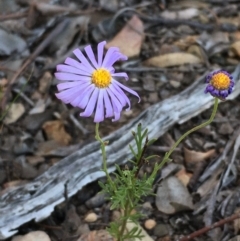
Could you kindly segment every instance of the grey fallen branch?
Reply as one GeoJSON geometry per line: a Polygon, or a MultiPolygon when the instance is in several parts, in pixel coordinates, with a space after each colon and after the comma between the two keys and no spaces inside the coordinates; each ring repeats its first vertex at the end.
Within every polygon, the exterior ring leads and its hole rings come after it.
{"type": "MultiPolygon", "coordinates": [[[[5,190],[1,193],[0,202],[0,240],[3,240],[18,232],[17,228],[21,225],[31,220],[40,221],[49,216],[52,212],[55,206],[64,201],[64,185],[67,183],[69,198],[84,186],[93,181],[105,175],[101,170],[101,156],[99,142],[93,142],[83,147],[69,156],[63,159],[48,170],[43,174],[28,184],[5,190]]],[[[114,171],[116,163],[120,165],[124,163],[131,158],[131,153],[128,147],[130,143],[135,149],[135,144],[131,133],[141,121],[143,129],[148,128],[149,138],[158,138],[171,128],[176,123],[181,124],[212,106],[213,102],[213,98],[209,95],[203,93],[205,87],[202,77],[194,82],[189,88],[177,95],[156,104],[150,107],[129,123],[105,138],[105,140],[109,140],[109,144],[106,148],[108,159],[108,165],[109,171],[114,171]]],[[[234,92],[230,96],[229,100],[236,98],[240,92],[240,83],[239,79],[240,73],[240,66],[238,66],[233,74],[236,81],[236,86],[234,92]]]]}

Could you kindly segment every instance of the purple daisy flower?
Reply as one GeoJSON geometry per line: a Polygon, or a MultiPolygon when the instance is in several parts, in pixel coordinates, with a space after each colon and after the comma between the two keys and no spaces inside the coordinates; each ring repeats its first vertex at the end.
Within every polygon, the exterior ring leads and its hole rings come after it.
{"type": "Polygon", "coordinates": [[[64,81],[63,83],[59,83],[57,87],[60,92],[56,94],[57,98],[61,100],[65,103],[85,110],[79,115],[85,117],[90,117],[95,110],[94,122],[98,123],[104,120],[104,117],[114,117],[112,121],[116,121],[120,118],[120,114],[124,106],[128,105],[127,111],[130,109],[130,102],[124,91],[126,91],[134,95],[140,99],[139,95],[136,92],[120,83],[114,78],[121,77],[128,79],[128,75],[123,72],[119,73],[115,73],[115,70],[112,65],[119,60],[127,60],[127,56],[121,54],[118,48],[114,47],[109,48],[104,58],[103,56],[104,48],[106,41],[104,41],[98,44],[98,57],[96,61],[91,45],[85,47],[85,50],[88,60],[79,49],[73,51],[79,62],[71,58],[67,58],[64,64],[57,65],[55,76],[59,80],[64,81]]]}
{"type": "Polygon", "coordinates": [[[209,93],[208,92],[213,96],[218,98],[222,100],[225,100],[228,96],[228,95],[232,93],[234,85],[233,77],[227,72],[223,70],[218,70],[209,74],[206,78],[206,83],[208,84],[205,90],[205,93],[209,93]]]}

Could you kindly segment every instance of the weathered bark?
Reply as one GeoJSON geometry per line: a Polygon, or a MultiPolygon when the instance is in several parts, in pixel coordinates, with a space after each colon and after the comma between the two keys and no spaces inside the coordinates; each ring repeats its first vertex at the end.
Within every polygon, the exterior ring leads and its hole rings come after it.
{"type": "MultiPolygon", "coordinates": [[[[3,240],[18,232],[17,228],[21,225],[31,220],[39,221],[49,216],[56,205],[64,201],[64,184],[67,184],[69,198],[73,195],[85,185],[105,175],[101,170],[101,155],[98,142],[94,142],[85,146],[78,151],[65,158],[53,166],[43,174],[28,184],[14,188],[6,190],[1,194],[0,201],[0,239],[3,240]]],[[[131,131],[136,129],[137,124],[141,122],[143,129],[148,128],[148,133],[150,138],[157,138],[161,136],[175,124],[177,123],[181,124],[212,106],[213,102],[213,98],[208,94],[203,93],[205,86],[203,83],[203,78],[200,78],[184,91],[177,95],[151,106],[128,124],[106,137],[105,140],[109,140],[109,144],[106,148],[108,160],[109,171],[113,171],[115,163],[122,164],[132,157],[128,147],[130,143],[134,148],[135,146],[131,131]]],[[[228,97],[233,100],[240,92],[240,83],[239,79],[240,67],[238,66],[233,74],[236,82],[236,86],[234,92],[228,97]]]]}

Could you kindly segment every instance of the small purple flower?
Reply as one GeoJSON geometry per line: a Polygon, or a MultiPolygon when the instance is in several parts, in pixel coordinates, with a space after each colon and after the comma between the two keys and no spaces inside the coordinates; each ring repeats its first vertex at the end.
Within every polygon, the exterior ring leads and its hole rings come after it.
{"type": "Polygon", "coordinates": [[[127,56],[121,54],[118,48],[114,47],[109,48],[104,58],[103,56],[104,48],[106,41],[104,41],[98,44],[98,57],[96,61],[91,45],[85,47],[85,50],[88,60],[79,49],[73,51],[79,62],[71,58],[67,58],[64,64],[57,65],[55,76],[58,80],[64,81],[63,83],[59,83],[57,87],[60,92],[56,94],[57,98],[61,100],[66,104],[70,103],[73,107],[78,107],[85,110],[79,115],[85,117],[90,117],[95,110],[94,122],[98,123],[104,120],[104,117],[114,117],[113,121],[119,120],[121,112],[124,106],[128,105],[127,111],[130,109],[130,102],[124,91],[126,91],[134,95],[140,99],[139,95],[136,92],[120,83],[114,78],[119,77],[124,77],[127,81],[128,77],[127,74],[123,72],[119,73],[115,73],[113,66],[114,63],[119,60],[127,60],[127,56]]]}
{"type": "Polygon", "coordinates": [[[208,83],[208,84],[205,90],[205,93],[209,93],[208,92],[213,96],[218,98],[222,100],[225,100],[228,96],[228,95],[232,93],[234,85],[233,77],[227,72],[223,70],[218,70],[209,74],[206,78],[206,83],[208,83]]]}

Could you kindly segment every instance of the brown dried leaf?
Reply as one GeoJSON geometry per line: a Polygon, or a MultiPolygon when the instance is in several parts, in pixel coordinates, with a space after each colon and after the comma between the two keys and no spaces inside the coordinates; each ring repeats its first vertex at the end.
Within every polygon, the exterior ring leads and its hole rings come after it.
{"type": "Polygon", "coordinates": [[[194,44],[195,45],[191,45],[187,50],[187,52],[196,56],[200,58],[202,62],[207,63],[208,59],[208,58],[205,52],[201,47],[201,46],[194,44]]]}
{"type": "MultiPolygon", "coordinates": [[[[233,221],[234,232],[235,234],[239,233],[240,227],[240,218],[236,219],[233,221]]],[[[239,213],[240,209],[238,208],[237,208],[234,213],[239,213]]]]}
{"type": "Polygon", "coordinates": [[[153,57],[144,62],[146,63],[144,64],[157,67],[166,67],[177,66],[185,64],[197,64],[202,62],[199,58],[191,54],[187,53],[168,53],[170,54],[166,54],[153,57]]]}
{"type": "Polygon", "coordinates": [[[175,176],[182,182],[184,186],[188,186],[190,180],[192,176],[192,173],[186,172],[186,169],[182,169],[176,173],[175,176]]]}
{"type": "Polygon", "coordinates": [[[175,43],[174,41],[174,45],[181,49],[181,50],[185,50],[190,46],[197,43],[197,39],[199,38],[199,35],[192,35],[188,36],[184,37],[186,38],[182,38],[178,40],[175,43]]]}
{"type": "Polygon", "coordinates": [[[240,19],[240,17],[238,16],[236,17],[229,17],[223,18],[225,17],[218,18],[218,22],[222,24],[229,24],[233,25],[237,27],[239,27],[240,19]]]}
{"type": "Polygon", "coordinates": [[[199,152],[192,150],[190,150],[186,148],[184,148],[184,153],[185,161],[188,163],[194,163],[202,161],[204,161],[204,160],[209,158],[216,154],[216,150],[214,149],[209,150],[206,152],[199,152]]]}
{"type": "Polygon", "coordinates": [[[239,57],[240,57],[240,41],[238,41],[234,42],[231,46],[231,50],[239,57]]]}
{"type": "Polygon", "coordinates": [[[140,52],[141,47],[144,37],[144,27],[142,22],[135,14],[127,23],[123,28],[111,41],[106,44],[106,48],[108,49],[111,47],[119,47],[120,51],[125,55],[129,57],[131,57],[138,56],[140,52]]]}
{"type": "Polygon", "coordinates": [[[41,1],[35,3],[35,5],[36,9],[43,15],[51,15],[63,13],[68,13],[73,11],[77,9],[74,8],[74,6],[66,7],[58,5],[54,5],[46,3],[40,2],[41,1]]]}
{"type": "Polygon", "coordinates": [[[54,140],[59,143],[63,145],[68,145],[72,139],[71,137],[65,130],[63,122],[59,120],[55,120],[57,121],[48,121],[44,123],[42,127],[46,134],[49,140],[54,140]]]}
{"type": "Polygon", "coordinates": [[[40,93],[44,94],[48,93],[50,87],[52,83],[53,76],[52,75],[49,71],[46,71],[43,75],[39,81],[39,87],[38,89],[40,93]]]}

